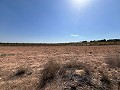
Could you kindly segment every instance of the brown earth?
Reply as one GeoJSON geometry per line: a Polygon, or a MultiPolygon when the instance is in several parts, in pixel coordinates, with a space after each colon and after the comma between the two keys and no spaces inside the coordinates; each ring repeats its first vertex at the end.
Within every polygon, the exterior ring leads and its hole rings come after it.
{"type": "MultiPolygon", "coordinates": [[[[93,82],[100,84],[99,83],[97,80],[100,80],[99,74],[106,73],[110,81],[113,81],[111,89],[105,89],[108,90],[120,90],[120,85],[119,87],[120,81],[120,68],[110,68],[108,64],[105,63],[105,62],[109,57],[113,56],[120,55],[120,45],[110,45],[108,46],[37,46],[31,46],[33,47],[27,46],[0,46],[0,90],[36,90],[37,85],[38,87],[40,77],[41,75],[41,70],[43,70],[45,63],[46,63],[50,60],[53,60],[61,64],[63,64],[72,61],[78,61],[90,65],[92,69],[93,68],[95,73],[94,76],[96,81],[93,82]]],[[[50,83],[52,84],[47,84],[45,88],[43,89],[48,90],[59,90],[59,89],[55,82],[50,83]]],[[[90,89],[79,89],[82,90],[92,90],[90,89]]],[[[99,90],[97,89],[91,89],[94,90],[99,90]]],[[[77,70],[77,74],[79,70],[77,70]]],[[[73,89],[68,89],[71,90],[73,89]]]]}

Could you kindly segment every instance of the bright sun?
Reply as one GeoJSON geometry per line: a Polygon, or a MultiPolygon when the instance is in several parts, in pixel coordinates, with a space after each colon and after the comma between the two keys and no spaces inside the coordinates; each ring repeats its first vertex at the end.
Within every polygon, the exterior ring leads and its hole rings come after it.
{"type": "Polygon", "coordinates": [[[79,9],[87,6],[90,2],[90,0],[70,0],[70,1],[72,5],[75,9],[79,9]]]}

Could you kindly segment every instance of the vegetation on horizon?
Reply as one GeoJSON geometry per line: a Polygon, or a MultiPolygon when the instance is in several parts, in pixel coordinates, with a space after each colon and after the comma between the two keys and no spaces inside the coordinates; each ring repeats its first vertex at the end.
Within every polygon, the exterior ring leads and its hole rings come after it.
{"type": "Polygon", "coordinates": [[[92,45],[120,45],[120,39],[113,39],[105,40],[107,39],[104,39],[100,40],[86,41],[75,42],[63,43],[11,43],[7,42],[7,43],[0,42],[0,46],[40,46],[38,45],[45,46],[54,46],[59,45],[57,46],[68,45],[78,45],[76,46],[83,45],[87,46],[92,45]]]}

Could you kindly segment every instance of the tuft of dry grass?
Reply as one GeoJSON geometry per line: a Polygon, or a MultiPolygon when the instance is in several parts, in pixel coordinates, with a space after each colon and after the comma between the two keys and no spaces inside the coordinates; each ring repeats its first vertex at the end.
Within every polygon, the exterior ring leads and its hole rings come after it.
{"type": "Polygon", "coordinates": [[[56,76],[56,74],[58,71],[60,67],[60,64],[56,63],[58,62],[53,61],[49,60],[51,61],[47,61],[49,62],[44,65],[44,69],[41,71],[41,75],[38,87],[38,89],[41,89],[45,87],[46,85],[54,80],[56,76]]]}
{"type": "Polygon", "coordinates": [[[63,65],[62,66],[59,71],[57,75],[58,76],[57,80],[58,78],[58,85],[60,89],[61,87],[61,90],[67,90],[65,89],[70,90],[83,90],[83,89],[88,88],[86,89],[92,88],[96,88],[96,86],[92,83],[91,78],[92,80],[92,72],[93,72],[91,67],[85,63],[80,62],[76,61],[73,61],[69,62],[63,65]],[[84,88],[82,89],[80,88],[84,88]]]}
{"type": "Polygon", "coordinates": [[[116,54],[117,55],[111,56],[109,54],[109,58],[107,58],[106,63],[107,64],[108,64],[110,68],[120,68],[120,55],[116,54]]]}
{"type": "Polygon", "coordinates": [[[111,90],[112,88],[112,81],[111,83],[109,76],[108,78],[108,73],[101,71],[100,70],[101,77],[100,82],[101,80],[101,87],[100,85],[101,89],[106,90],[111,90]]]}

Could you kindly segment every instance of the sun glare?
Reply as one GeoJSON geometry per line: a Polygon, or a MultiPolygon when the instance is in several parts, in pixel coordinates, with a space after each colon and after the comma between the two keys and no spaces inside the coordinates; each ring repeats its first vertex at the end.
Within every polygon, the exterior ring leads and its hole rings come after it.
{"type": "Polygon", "coordinates": [[[70,0],[71,3],[73,8],[78,9],[80,9],[84,7],[88,7],[87,6],[90,2],[90,0],[70,0]]]}

